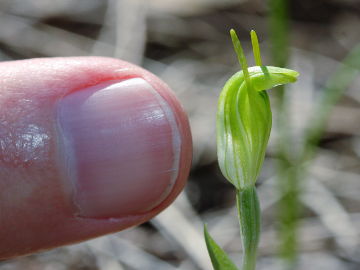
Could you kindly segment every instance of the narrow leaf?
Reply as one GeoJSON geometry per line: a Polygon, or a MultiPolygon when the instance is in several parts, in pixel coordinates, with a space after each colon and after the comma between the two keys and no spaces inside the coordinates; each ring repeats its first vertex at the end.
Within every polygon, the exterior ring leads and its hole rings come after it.
{"type": "Polygon", "coordinates": [[[204,225],[204,235],[209,255],[210,255],[211,261],[214,268],[214,270],[238,270],[234,263],[233,263],[223,249],[219,246],[217,244],[213,238],[212,238],[208,232],[207,227],[208,226],[204,225]]]}

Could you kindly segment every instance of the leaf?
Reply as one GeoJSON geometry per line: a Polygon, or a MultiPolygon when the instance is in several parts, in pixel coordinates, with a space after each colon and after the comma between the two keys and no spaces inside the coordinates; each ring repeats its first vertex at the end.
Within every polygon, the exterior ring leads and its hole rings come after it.
{"type": "Polygon", "coordinates": [[[204,235],[209,255],[210,255],[211,261],[214,268],[214,270],[238,270],[238,269],[225,252],[220,246],[219,247],[213,238],[212,238],[208,232],[207,227],[208,226],[204,225],[204,235]]]}

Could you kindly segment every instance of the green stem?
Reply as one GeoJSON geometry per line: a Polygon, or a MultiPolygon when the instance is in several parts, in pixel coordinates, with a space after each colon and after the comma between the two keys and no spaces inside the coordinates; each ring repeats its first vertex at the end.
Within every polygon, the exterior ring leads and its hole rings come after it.
{"type": "Polygon", "coordinates": [[[255,187],[249,187],[243,190],[237,190],[237,204],[240,226],[240,230],[242,239],[243,253],[244,251],[242,270],[254,270],[256,265],[256,259],[260,233],[260,211],[258,198],[255,187]]]}

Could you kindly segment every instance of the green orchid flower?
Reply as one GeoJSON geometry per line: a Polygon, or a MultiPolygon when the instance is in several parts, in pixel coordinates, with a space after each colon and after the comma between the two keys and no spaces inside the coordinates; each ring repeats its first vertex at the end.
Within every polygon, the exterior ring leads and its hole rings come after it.
{"type": "MultiPolygon", "coordinates": [[[[242,270],[255,270],[257,248],[260,234],[260,209],[255,184],[260,172],[264,159],[272,124],[272,116],[268,94],[265,90],[280,85],[295,82],[299,74],[295,71],[283,68],[262,65],[258,40],[255,31],[251,31],[251,37],[256,66],[248,68],[247,62],[239,40],[233,28],[230,33],[236,54],[242,69],[231,77],[226,83],[219,98],[217,117],[217,150],[219,166],[224,176],[236,189],[237,203],[244,256],[242,270]]],[[[210,236],[205,226],[205,238],[209,253],[215,270],[230,269],[236,269],[235,266],[223,251],[210,236]]]]}
{"type": "MultiPolygon", "coordinates": [[[[290,83],[296,81],[298,73],[292,70],[269,66],[261,66],[260,51],[256,52],[258,66],[248,68],[240,43],[233,29],[231,34],[236,52],[243,69],[231,77],[226,83],[220,95],[219,99],[217,117],[217,149],[219,165],[223,174],[237,189],[241,190],[254,185],[258,177],[264,158],[272,124],[272,116],[268,94],[264,91],[278,85],[290,83]]],[[[252,37],[256,33],[252,31],[252,37]]],[[[254,48],[259,47],[255,45],[254,48]]]]}

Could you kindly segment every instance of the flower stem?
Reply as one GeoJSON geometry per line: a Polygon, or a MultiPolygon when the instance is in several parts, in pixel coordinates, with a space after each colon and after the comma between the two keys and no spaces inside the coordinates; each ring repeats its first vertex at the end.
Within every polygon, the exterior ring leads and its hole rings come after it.
{"type": "Polygon", "coordinates": [[[237,204],[240,226],[240,230],[242,239],[243,251],[244,252],[242,270],[254,270],[256,265],[256,259],[260,233],[260,211],[258,197],[256,191],[255,186],[251,186],[253,187],[248,187],[242,190],[237,190],[237,204]]]}

